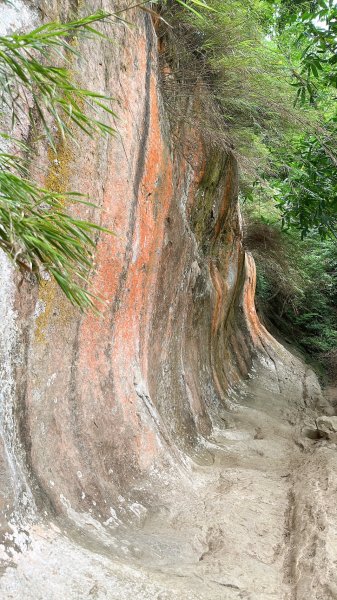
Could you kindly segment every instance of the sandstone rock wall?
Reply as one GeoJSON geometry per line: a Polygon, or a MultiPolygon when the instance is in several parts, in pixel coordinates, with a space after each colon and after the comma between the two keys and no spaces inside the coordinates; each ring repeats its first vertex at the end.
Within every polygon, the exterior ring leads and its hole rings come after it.
{"type": "MultiPolygon", "coordinates": [[[[82,43],[79,62],[73,68],[89,86],[113,95],[117,114],[115,138],[90,140],[78,134],[78,148],[74,143],[60,144],[58,162],[41,149],[41,160],[46,173],[45,183],[63,191],[70,187],[87,194],[102,209],[89,216],[115,232],[115,237],[104,235],[98,240],[96,267],[91,283],[93,290],[107,300],[101,318],[73,311],[51,280],[37,287],[25,282],[16,293],[17,335],[14,403],[23,460],[39,494],[57,514],[69,505],[108,518],[110,506],[118,506],[118,495],[134,487],[134,482],[170,461],[174,464],[176,448],[194,454],[201,436],[209,435],[230,387],[248,373],[252,355],[242,327],[242,285],[246,277],[237,199],[237,168],[230,154],[222,156],[208,149],[194,132],[186,130],[186,149],[182,140],[174,147],[161,95],[156,33],[149,15],[135,9],[127,14],[133,25],[113,25],[113,43],[82,43]]],[[[64,13],[64,9],[48,7],[48,18],[64,13]]]]}

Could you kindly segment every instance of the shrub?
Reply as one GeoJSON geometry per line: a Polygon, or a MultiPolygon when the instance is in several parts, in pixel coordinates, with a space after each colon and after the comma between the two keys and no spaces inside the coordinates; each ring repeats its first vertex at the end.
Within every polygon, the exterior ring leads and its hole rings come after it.
{"type": "Polygon", "coordinates": [[[334,240],[330,239],[323,241],[316,235],[310,235],[303,242],[295,233],[282,230],[274,215],[275,207],[264,203],[261,213],[255,206],[246,204],[244,208],[245,220],[245,244],[247,249],[253,253],[257,267],[257,280],[256,303],[262,319],[270,326],[275,329],[289,342],[296,345],[310,357],[328,366],[336,355],[337,339],[337,248],[334,240]]]}

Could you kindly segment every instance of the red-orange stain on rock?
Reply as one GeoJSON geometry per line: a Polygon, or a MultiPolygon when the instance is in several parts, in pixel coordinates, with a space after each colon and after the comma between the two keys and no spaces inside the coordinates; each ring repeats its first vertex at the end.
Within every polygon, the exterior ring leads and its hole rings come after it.
{"type": "MultiPolygon", "coordinates": [[[[116,328],[118,335],[114,348],[117,355],[123,357],[123,364],[132,371],[132,366],[137,364],[143,380],[147,381],[147,369],[148,345],[151,341],[149,330],[154,298],[155,287],[163,240],[165,221],[172,197],[172,166],[161,135],[156,82],[152,76],[150,90],[151,118],[146,153],[145,169],[141,183],[137,206],[136,220],[133,243],[133,254],[125,285],[128,292],[124,297],[123,309],[118,312],[116,320],[116,328]]],[[[145,423],[136,424],[134,415],[133,420],[139,436],[137,444],[144,449],[139,455],[142,467],[150,464],[157,450],[157,440],[153,429],[147,427],[145,423]]],[[[116,390],[117,394],[119,386],[123,384],[119,379],[116,390]]],[[[128,419],[132,418],[129,409],[128,419]]]]}
{"type": "MultiPolygon", "coordinates": [[[[156,79],[152,74],[150,84],[150,123],[145,147],[141,149],[145,154],[144,168],[135,209],[133,235],[131,242],[131,253],[120,300],[115,316],[113,332],[111,365],[107,364],[105,351],[108,343],[106,329],[111,304],[104,312],[104,320],[88,316],[82,330],[83,342],[87,348],[85,352],[86,368],[93,388],[99,390],[100,381],[111,368],[114,374],[114,389],[109,401],[106,393],[104,399],[113,407],[117,399],[123,415],[122,419],[131,436],[130,443],[134,444],[141,468],[148,466],[157,452],[157,441],[154,423],[148,424],[141,419],[139,405],[143,401],[136,395],[134,378],[139,379],[146,393],[148,345],[151,341],[149,331],[157,275],[163,241],[165,219],[171,202],[173,188],[172,181],[172,164],[161,134],[156,79]]],[[[126,238],[123,234],[116,238],[105,239],[100,246],[97,261],[100,267],[94,283],[102,295],[114,300],[118,291],[118,284],[125,260],[126,238]]],[[[113,174],[113,196],[107,198],[106,218],[112,223],[117,234],[128,230],[129,218],[126,202],[132,198],[132,191],[125,176],[120,176],[116,170],[113,174]]],[[[123,144],[134,135],[134,130],[127,125],[123,135],[123,144]]]]}
{"type": "Polygon", "coordinates": [[[141,469],[149,465],[157,451],[157,442],[154,422],[144,422],[142,401],[137,394],[136,386],[142,386],[146,395],[147,346],[142,347],[140,341],[148,337],[146,331],[149,327],[157,269],[164,228],[164,222],[172,194],[172,167],[162,139],[157,93],[157,82],[152,72],[148,99],[144,93],[144,79],[147,59],[146,37],[137,38],[137,49],[133,48],[125,52],[125,82],[123,69],[119,75],[119,88],[123,97],[124,115],[120,115],[118,126],[120,143],[112,142],[106,158],[108,165],[108,176],[104,182],[103,225],[115,231],[116,237],[103,235],[98,246],[96,258],[97,271],[92,280],[92,288],[107,301],[101,319],[91,315],[86,316],[80,329],[78,370],[81,374],[80,388],[79,392],[92,397],[92,404],[83,403],[83,416],[96,434],[108,439],[109,427],[115,444],[126,440],[138,458],[141,469]],[[144,147],[140,148],[140,129],[147,125],[144,121],[144,105],[149,102],[149,125],[144,147]],[[136,199],[133,192],[140,152],[144,152],[143,171],[136,199]],[[105,422],[103,431],[97,432],[94,428],[103,413],[105,422]],[[134,78],[130,77],[136,57],[139,66],[134,78]],[[111,323],[112,307],[115,311],[111,323]]]}
{"type": "Polygon", "coordinates": [[[249,327],[253,342],[256,347],[261,348],[260,336],[261,328],[261,324],[256,312],[255,305],[255,298],[256,276],[255,264],[252,256],[247,254],[245,258],[245,280],[243,292],[243,305],[246,321],[249,327]]]}
{"type": "Polygon", "coordinates": [[[277,342],[262,324],[256,312],[255,303],[256,273],[255,263],[253,257],[247,253],[245,257],[245,261],[246,277],[243,292],[243,307],[246,320],[255,347],[262,349],[267,345],[275,349],[280,347],[279,343],[277,342]]]}

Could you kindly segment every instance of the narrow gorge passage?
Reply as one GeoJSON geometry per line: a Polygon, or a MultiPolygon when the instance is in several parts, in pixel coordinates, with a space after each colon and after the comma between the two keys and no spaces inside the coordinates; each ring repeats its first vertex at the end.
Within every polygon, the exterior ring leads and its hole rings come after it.
{"type": "MultiPolygon", "coordinates": [[[[322,392],[317,376],[296,353],[275,340],[260,321],[255,308],[256,273],[252,255],[244,248],[237,158],[231,144],[221,149],[189,117],[200,109],[197,86],[182,108],[179,92],[175,123],[164,90],[164,76],[177,85],[169,65],[163,64],[164,44],[154,9],[140,10],[136,7],[128,10],[128,21],[104,22],[105,33],[114,39],[112,44],[104,39],[76,38],[72,69],[84,85],[114,98],[117,117],[112,117],[115,135],[88,137],[81,129],[53,156],[47,141],[40,137],[31,167],[49,191],[51,181],[62,195],[71,189],[88,195],[95,205],[76,206],[75,215],[90,220],[115,233],[115,237],[99,230],[89,288],[106,300],[99,315],[74,309],[53,279],[21,275],[0,250],[0,599],[10,600],[337,600],[337,454],[333,428],[335,409],[322,392]]],[[[76,8],[79,15],[112,10],[110,0],[71,1],[15,0],[0,5],[0,35],[53,21],[68,21],[76,8]]],[[[19,128],[20,137],[31,139],[25,122],[19,128]]]]}

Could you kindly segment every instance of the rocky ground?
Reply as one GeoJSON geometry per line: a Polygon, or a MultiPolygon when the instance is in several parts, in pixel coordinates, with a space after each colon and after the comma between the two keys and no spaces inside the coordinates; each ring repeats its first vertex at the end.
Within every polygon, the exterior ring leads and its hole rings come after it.
{"type": "Polygon", "coordinates": [[[12,550],[11,558],[4,552],[4,570],[0,585],[2,599],[49,600],[91,598],[115,600],[235,600],[239,599],[262,600],[331,600],[337,598],[337,576],[335,567],[337,556],[337,448],[331,431],[337,418],[321,415],[333,412],[321,395],[313,373],[302,368],[298,359],[291,357],[287,365],[277,361],[277,378],[268,359],[254,366],[248,383],[235,390],[222,416],[224,427],[215,429],[211,438],[200,444],[194,460],[183,458],[177,466],[176,478],[170,471],[161,491],[156,489],[158,504],[148,511],[139,504],[135,509],[138,514],[138,525],[130,529],[121,523],[112,530],[102,526],[87,514],[77,515],[78,527],[71,527],[61,520],[48,523],[42,520],[30,528],[28,548],[22,552],[12,550]]]}

